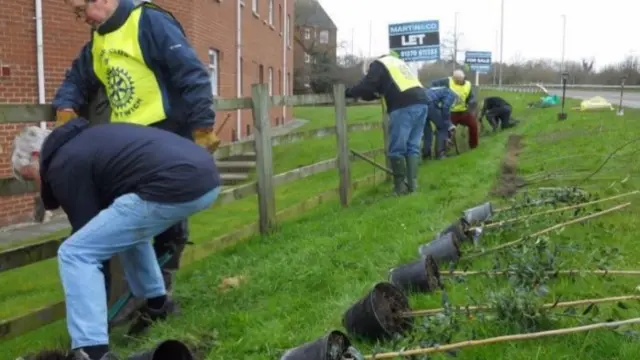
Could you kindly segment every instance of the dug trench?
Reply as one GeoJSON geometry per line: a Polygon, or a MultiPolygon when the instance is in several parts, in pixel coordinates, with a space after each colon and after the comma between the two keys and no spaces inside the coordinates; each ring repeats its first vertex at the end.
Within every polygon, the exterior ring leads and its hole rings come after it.
{"type": "Polygon", "coordinates": [[[519,186],[522,186],[525,182],[522,178],[517,175],[517,164],[518,156],[523,147],[522,141],[523,137],[521,135],[513,134],[508,137],[506,148],[506,154],[500,166],[500,171],[497,182],[491,191],[491,195],[499,196],[505,198],[515,195],[519,186]]]}

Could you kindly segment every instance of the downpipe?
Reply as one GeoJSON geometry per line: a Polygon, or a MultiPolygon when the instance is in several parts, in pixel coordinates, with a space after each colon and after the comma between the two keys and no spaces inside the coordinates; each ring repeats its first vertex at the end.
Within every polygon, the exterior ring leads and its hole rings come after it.
{"type": "MultiPolygon", "coordinates": [[[[237,0],[237,16],[236,20],[237,24],[236,29],[236,66],[237,70],[236,75],[236,97],[241,98],[243,94],[242,93],[243,84],[242,83],[242,14],[242,0],[237,0]]],[[[237,108],[236,113],[236,124],[237,140],[239,141],[242,137],[242,110],[237,108]]]]}

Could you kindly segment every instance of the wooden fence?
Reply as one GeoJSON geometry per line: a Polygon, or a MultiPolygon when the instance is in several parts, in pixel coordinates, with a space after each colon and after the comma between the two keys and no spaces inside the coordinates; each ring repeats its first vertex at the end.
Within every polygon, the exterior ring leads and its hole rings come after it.
{"type": "MultiPolygon", "coordinates": [[[[258,197],[258,222],[198,245],[199,251],[196,258],[202,258],[223,247],[253,235],[269,233],[275,229],[278,220],[292,217],[323,202],[337,193],[343,208],[350,205],[352,190],[363,184],[374,182],[380,177],[376,175],[355,181],[351,177],[351,163],[354,159],[350,153],[348,138],[349,128],[369,130],[383,128],[384,145],[388,143],[387,129],[388,121],[386,113],[382,110],[382,125],[347,124],[347,101],[344,96],[345,85],[334,85],[333,94],[315,95],[275,96],[269,97],[267,84],[257,84],[252,86],[252,98],[217,99],[214,107],[216,111],[223,111],[241,109],[252,109],[253,115],[255,140],[241,144],[230,144],[222,153],[227,156],[250,146],[256,153],[256,169],[257,181],[224,191],[216,203],[226,203],[257,193],[258,197]],[[274,139],[271,135],[269,109],[274,106],[299,106],[302,105],[335,105],[335,128],[320,130],[325,133],[335,133],[337,141],[337,158],[321,162],[274,176],[272,150],[274,139]],[[333,168],[338,168],[339,184],[337,189],[325,192],[292,207],[276,212],[275,195],[275,186],[297,180],[333,168]]],[[[23,315],[0,321],[0,341],[10,339],[65,317],[65,302],[58,302],[23,315]]],[[[0,273],[56,257],[57,250],[63,238],[23,246],[0,252],[0,273]]],[[[50,105],[0,105],[0,123],[35,123],[54,120],[54,112],[50,105]]],[[[7,196],[34,191],[33,184],[24,184],[11,180],[5,179],[0,182],[0,196],[7,196]]],[[[277,138],[298,139],[314,137],[318,130],[310,132],[284,135],[277,138]]],[[[368,152],[369,155],[384,151],[379,149],[368,152]]],[[[388,160],[385,153],[386,165],[388,160]]]]}

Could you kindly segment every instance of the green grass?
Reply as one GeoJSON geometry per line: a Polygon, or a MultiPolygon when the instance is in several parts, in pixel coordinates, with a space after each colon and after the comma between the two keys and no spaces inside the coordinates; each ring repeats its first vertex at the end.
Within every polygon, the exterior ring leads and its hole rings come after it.
{"type": "MultiPolygon", "coordinates": [[[[640,130],[640,112],[628,109],[621,119],[610,112],[584,113],[570,112],[568,121],[556,121],[557,108],[527,111],[523,105],[537,97],[524,94],[504,94],[515,107],[515,116],[525,120],[517,129],[482,138],[479,149],[445,161],[429,163],[421,167],[420,192],[409,197],[397,198],[389,196],[387,185],[356,192],[352,206],[343,210],[334,200],[283,224],[279,232],[265,237],[257,237],[194,263],[180,271],[177,295],[182,304],[184,315],[154,327],[149,339],[126,345],[122,337],[114,336],[112,341],[122,353],[151,346],[161,339],[170,337],[203,342],[215,336],[215,341],[206,359],[276,359],[287,349],[321,336],[331,329],[341,329],[342,313],[377,282],[386,280],[388,268],[416,259],[418,246],[428,241],[465,209],[486,200],[505,152],[506,139],[511,132],[524,135],[525,146],[521,154],[520,173],[525,176],[543,171],[580,171],[579,176],[587,175],[582,169],[593,169],[613,150],[640,130]],[[248,281],[237,289],[221,292],[216,289],[223,278],[243,275],[248,281]],[[550,142],[544,135],[564,133],[573,136],[550,142]],[[581,129],[603,130],[593,135],[575,134],[581,129]]],[[[640,344],[612,332],[594,332],[466,349],[457,356],[462,359],[637,359],[640,344]]],[[[635,204],[625,210],[551,234],[548,238],[554,243],[575,246],[573,250],[560,253],[564,268],[595,267],[592,260],[599,250],[615,246],[624,255],[613,262],[612,268],[631,269],[638,266],[640,252],[635,235],[640,229],[637,219],[639,207],[635,204]]],[[[56,272],[54,264],[41,264],[19,276],[17,272],[2,273],[4,287],[0,291],[0,318],[60,298],[56,277],[40,275],[56,272]],[[32,294],[14,302],[15,294],[32,294]]],[[[202,214],[192,219],[194,240],[199,243],[256,218],[255,198],[248,198],[202,214]]],[[[568,300],[630,294],[639,282],[634,277],[610,280],[585,276],[573,282],[563,279],[552,282],[548,302],[559,295],[568,300]]],[[[635,176],[639,166],[628,156],[621,160],[614,157],[602,171],[587,182],[588,189],[610,194],[637,188],[640,182],[635,176]]],[[[19,338],[2,344],[2,359],[12,359],[30,350],[65,344],[64,322],[58,322],[19,338]]],[[[336,171],[317,175],[278,189],[279,208],[336,185],[336,171]]],[[[454,304],[470,304],[470,295],[482,303],[490,291],[507,287],[507,282],[475,277],[464,283],[447,283],[447,291],[454,304]]],[[[546,227],[558,217],[541,217],[504,232],[488,232],[483,242],[488,246],[512,240],[523,234],[546,227]]],[[[470,320],[462,324],[466,330],[474,329],[478,338],[508,334],[510,327],[493,320],[485,324],[470,320]]],[[[413,309],[440,307],[441,293],[410,296],[413,309]]],[[[489,257],[473,262],[472,269],[489,269],[494,260],[489,257]]],[[[354,177],[371,173],[371,168],[362,163],[354,165],[354,177]]],[[[567,317],[554,323],[553,327],[574,326],[579,321],[567,317]]],[[[357,341],[356,345],[366,354],[372,350],[373,344],[357,341]]],[[[637,305],[630,303],[625,318],[639,315],[637,305]]],[[[612,314],[613,305],[600,307],[605,316],[612,314]]],[[[455,340],[468,339],[468,332],[462,332],[455,340]]],[[[639,145],[632,145],[622,152],[627,154],[639,145]]],[[[535,186],[553,186],[557,181],[535,186]]]]}
{"type": "MultiPolygon", "coordinates": [[[[308,120],[309,122],[294,131],[305,131],[335,126],[334,115],[335,117],[335,110],[333,106],[325,106],[321,107],[315,106],[303,106],[294,108],[294,117],[300,119],[308,120]]],[[[380,105],[366,105],[364,106],[352,106],[347,108],[347,123],[378,122],[382,121],[382,111],[380,105]]]]}

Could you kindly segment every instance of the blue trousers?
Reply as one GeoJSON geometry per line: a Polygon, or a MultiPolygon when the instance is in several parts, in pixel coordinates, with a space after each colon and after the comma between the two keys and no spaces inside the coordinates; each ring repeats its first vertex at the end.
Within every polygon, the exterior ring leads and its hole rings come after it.
{"type": "Polygon", "coordinates": [[[389,113],[389,141],[388,156],[393,157],[419,156],[422,135],[428,112],[428,106],[425,104],[417,104],[395,110],[389,113]]]}
{"type": "Polygon", "coordinates": [[[62,243],[58,250],[58,264],[66,301],[67,325],[73,349],[96,345],[105,345],[109,344],[108,331],[107,306],[104,277],[101,271],[102,263],[117,254],[120,258],[129,287],[135,297],[150,298],[165,295],[166,291],[162,275],[151,240],[155,236],[180,221],[211,206],[220,193],[221,188],[217,187],[194,201],[174,204],[149,202],[132,193],[121,196],[79,230],[62,243]]]}
{"type": "Polygon", "coordinates": [[[446,141],[448,137],[448,123],[442,115],[442,110],[435,105],[430,105],[429,107],[427,120],[424,127],[423,140],[423,146],[422,153],[424,157],[432,154],[433,146],[433,134],[432,123],[436,130],[436,145],[435,154],[437,155],[444,151],[445,151],[446,141]]]}

